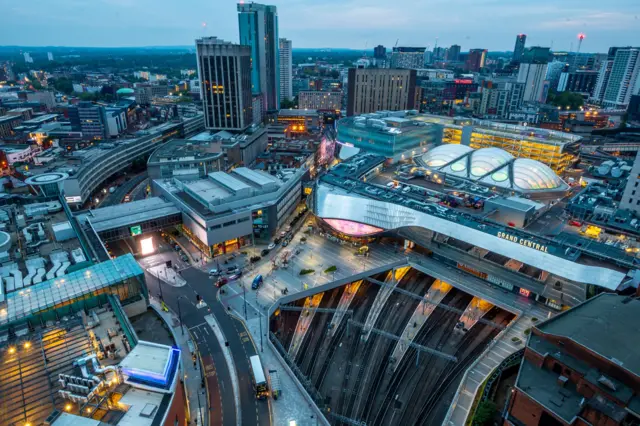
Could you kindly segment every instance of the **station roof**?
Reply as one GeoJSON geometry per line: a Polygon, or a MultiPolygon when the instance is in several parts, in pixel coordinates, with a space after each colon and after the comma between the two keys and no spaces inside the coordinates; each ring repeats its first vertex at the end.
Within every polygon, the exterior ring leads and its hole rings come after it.
{"type": "Polygon", "coordinates": [[[640,310],[640,300],[633,298],[607,293],[603,293],[541,324],[537,328],[544,333],[568,338],[633,373],[636,377],[640,377],[640,347],[637,343],[640,339],[640,324],[633,320],[640,310]]]}
{"type": "Polygon", "coordinates": [[[125,226],[135,225],[146,221],[181,213],[172,203],[165,201],[158,197],[152,197],[147,199],[118,205],[91,210],[87,213],[79,215],[81,219],[85,218],[89,219],[96,232],[100,232],[125,226]]]}

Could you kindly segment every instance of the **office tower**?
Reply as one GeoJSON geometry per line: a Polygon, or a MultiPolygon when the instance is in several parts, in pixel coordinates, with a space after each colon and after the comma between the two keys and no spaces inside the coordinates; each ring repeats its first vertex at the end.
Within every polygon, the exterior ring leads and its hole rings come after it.
{"type": "Polygon", "coordinates": [[[461,49],[461,45],[452,45],[448,50],[446,59],[449,61],[453,61],[454,62],[459,60],[460,53],[461,49]]]}
{"type": "Polygon", "coordinates": [[[555,60],[549,63],[547,69],[546,80],[548,80],[551,88],[557,88],[562,72],[564,71],[568,64],[562,61],[555,60]]]}
{"type": "Polygon", "coordinates": [[[107,138],[106,112],[104,107],[88,101],[82,101],[77,104],[68,108],[68,115],[73,130],[82,132],[83,139],[88,140],[99,140],[107,138]]]}
{"type": "Polygon", "coordinates": [[[447,53],[447,49],[443,47],[434,47],[433,52],[433,60],[442,60],[446,58],[447,53]]]}
{"type": "Polygon", "coordinates": [[[242,131],[252,124],[253,118],[253,112],[251,86],[251,47],[233,44],[213,37],[207,37],[196,40],[198,71],[202,95],[205,119],[205,127],[214,130],[222,129],[242,131]]]}
{"type": "Polygon", "coordinates": [[[373,112],[381,110],[392,110],[392,111],[412,109],[416,106],[416,71],[412,69],[386,69],[364,68],[350,68],[348,75],[348,91],[347,114],[349,116],[373,112]]]}
{"type": "Polygon", "coordinates": [[[604,96],[608,83],[610,76],[611,71],[615,57],[618,47],[610,47],[608,53],[607,58],[601,62],[598,77],[594,91],[590,101],[596,103],[602,103],[604,96]]]}
{"type": "Polygon", "coordinates": [[[484,67],[487,53],[487,49],[471,49],[467,57],[465,64],[465,70],[474,72],[478,72],[484,67]]]}
{"type": "Polygon", "coordinates": [[[299,96],[298,104],[300,109],[319,110],[332,110],[330,111],[340,110],[342,106],[342,91],[301,91],[298,96],[299,96]]]}
{"type": "Polygon", "coordinates": [[[280,75],[279,92],[281,100],[287,99],[288,100],[293,98],[292,77],[292,42],[284,38],[279,38],[279,59],[280,75]]]}
{"type": "Polygon", "coordinates": [[[602,101],[604,107],[619,108],[625,108],[628,106],[631,96],[638,94],[640,87],[640,48],[618,48],[615,53],[610,73],[602,101]]]}
{"type": "Polygon", "coordinates": [[[526,34],[521,34],[517,35],[514,48],[513,61],[514,62],[520,63],[521,60],[525,49],[526,38],[526,34]]]}
{"type": "Polygon", "coordinates": [[[253,94],[262,94],[266,111],[279,109],[280,103],[279,52],[278,22],[277,7],[255,3],[241,3],[237,5],[239,25],[240,44],[251,47],[251,85],[253,94]]]}
{"type": "Polygon", "coordinates": [[[426,48],[424,47],[394,47],[391,56],[391,68],[419,69],[424,67],[425,52],[426,48]]]}
{"type": "Polygon", "coordinates": [[[518,74],[517,81],[525,85],[523,99],[526,102],[545,102],[548,89],[548,82],[546,78],[548,66],[549,54],[549,48],[537,47],[526,48],[521,58],[521,62],[518,74]]]}
{"type": "Polygon", "coordinates": [[[379,45],[374,48],[374,58],[377,59],[386,59],[386,49],[384,46],[380,45],[379,45]]]}

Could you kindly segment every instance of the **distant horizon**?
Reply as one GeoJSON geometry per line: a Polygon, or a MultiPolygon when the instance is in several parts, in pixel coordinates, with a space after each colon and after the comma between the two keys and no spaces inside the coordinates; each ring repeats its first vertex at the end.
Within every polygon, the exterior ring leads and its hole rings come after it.
{"type": "MultiPolygon", "coordinates": [[[[390,48],[398,42],[400,46],[447,47],[457,43],[465,53],[471,48],[482,48],[494,52],[513,51],[517,34],[527,34],[526,46],[544,46],[560,51],[576,51],[579,33],[587,34],[580,51],[605,53],[612,46],[640,46],[640,0],[617,0],[611,3],[594,0],[538,0],[534,2],[499,0],[435,0],[404,5],[381,0],[326,0],[320,3],[309,0],[271,0],[262,2],[277,7],[278,19],[278,37],[290,39],[294,48],[320,49],[319,45],[358,50],[380,45],[390,48]]],[[[215,36],[231,42],[239,41],[237,1],[192,0],[186,5],[160,0],[98,0],[88,3],[71,0],[33,0],[28,3],[13,2],[5,8],[0,16],[3,43],[10,46],[72,46],[78,42],[87,47],[190,46],[196,38],[215,36]]]]}
{"type": "MultiPolygon", "coordinates": [[[[128,46],[84,46],[50,45],[0,45],[0,49],[8,49],[12,48],[23,49],[40,49],[44,50],[49,49],[93,49],[97,50],[120,49],[191,49],[195,50],[195,43],[193,46],[189,45],[150,45],[128,46]]],[[[293,47],[292,51],[309,50],[313,51],[324,50],[343,51],[366,52],[373,52],[375,47],[364,49],[349,47],[293,47]]],[[[487,49],[489,53],[512,53],[514,50],[495,50],[487,49]]],[[[608,52],[596,52],[580,51],[579,53],[584,55],[593,54],[604,54],[608,52]]],[[[565,50],[555,50],[551,49],[551,52],[559,52],[574,53],[573,51],[565,50]]],[[[467,53],[471,49],[483,48],[481,47],[476,47],[465,50],[461,50],[461,53],[467,53]]],[[[398,45],[401,47],[426,47],[424,46],[414,46],[398,45]]],[[[615,46],[618,47],[627,47],[626,43],[615,46]]],[[[392,50],[393,46],[389,47],[383,45],[388,51],[392,50]]],[[[451,46],[439,46],[448,48],[451,46]]],[[[549,47],[547,46],[539,46],[542,47],[549,47]]]]}

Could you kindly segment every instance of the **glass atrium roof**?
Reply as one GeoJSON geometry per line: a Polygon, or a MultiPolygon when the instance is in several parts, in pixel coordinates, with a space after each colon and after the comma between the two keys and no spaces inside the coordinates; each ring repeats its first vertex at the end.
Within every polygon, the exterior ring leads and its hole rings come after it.
{"type": "Polygon", "coordinates": [[[28,316],[37,312],[74,299],[94,291],[117,284],[130,278],[143,275],[142,269],[131,254],[126,254],[110,261],[100,263],[81,270],[72,272],[66,275],[24,288],[20,291],[12,292],[6,295],[6,308],[0,311],[0,326],[28,316]]]}

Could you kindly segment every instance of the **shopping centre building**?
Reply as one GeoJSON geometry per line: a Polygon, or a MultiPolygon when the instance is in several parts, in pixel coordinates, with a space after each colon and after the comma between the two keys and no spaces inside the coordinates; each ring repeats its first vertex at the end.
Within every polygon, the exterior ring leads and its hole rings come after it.
{"type": "Polygon", "coordinates": [[[504,151],[485,156],[482,149],[474,151],[469,148],[452,149],[445,145],[419,156],[421,161],[434,167],[449,167],[460,164],[451,171],[465,176],[492,178],[491,185],[515,186],[527,196],[508,196],[475,183],[461,184],[456,181],[449,187],[449,180],[434,186],[426,169],[415,164],[408,166],[415,171],[398,185],[398,175],[385,171],[385,158],[371,154],[357,155],[336,167],[318,180],[308,204],[325,230],[341,238],[362,243],[381,238],[390,238],[402,246],[420,251],[464,272],[480,277],[489,283],[537,300],[558,309],[577,305],[589,296],[602,291],[616,291],[637,285],[636,257],[633,253],[620,247],[586,238],[569,228],[552,237],[528,230],[548,212],[566,184],[545,165],[531,160],[514,159],[504,151]],[[532,201],[535,197],[545,199],[546,194],[546,202],[532,201]],[[519,222],[526,223],[530,228],[520,227],[519,222]]]}

